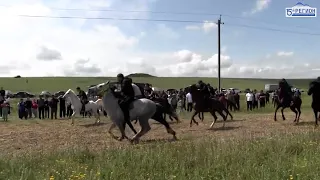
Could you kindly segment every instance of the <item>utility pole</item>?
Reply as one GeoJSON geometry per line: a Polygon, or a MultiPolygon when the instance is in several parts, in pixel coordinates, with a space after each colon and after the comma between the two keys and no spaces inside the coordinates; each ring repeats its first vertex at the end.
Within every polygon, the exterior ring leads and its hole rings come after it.
{"type": "Polygon", "coordinates": [[[225,24],[222,22],[221,21],[221,14],[220,16],[217,23],[218,29],[218,91],[221,92],[221,40],[220,42],[221,38],[220,40],[221,36],[221,24],[225,24]]]}

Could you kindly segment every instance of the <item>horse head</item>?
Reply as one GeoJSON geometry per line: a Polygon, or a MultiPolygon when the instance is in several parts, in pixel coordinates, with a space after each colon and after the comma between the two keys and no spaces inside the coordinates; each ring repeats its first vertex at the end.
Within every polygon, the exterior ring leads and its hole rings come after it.
{"type": "Polygon", "coordinates": [[[316,90],[320,89],[320,83],[316,81],[312,81],[309,85],[309,89],[307,93],[308,93],[309,96],[313,94],[314,93],[319,92],[316,90]]]}
{"type": "Polygon", "coordinates": [[[115,86],[111,85],[109,81],[108,82],[97,85],[97,95],[101,97],[106,96],[104,95],[110,94],[114,95],[115,86]]]}
{"type": "Polygon", "coordinates": [[[64,98],[72,96],[70,95],[75,95],[74,91],[71,89],[67,90],[66,93],[61,97],[64,98]]]}

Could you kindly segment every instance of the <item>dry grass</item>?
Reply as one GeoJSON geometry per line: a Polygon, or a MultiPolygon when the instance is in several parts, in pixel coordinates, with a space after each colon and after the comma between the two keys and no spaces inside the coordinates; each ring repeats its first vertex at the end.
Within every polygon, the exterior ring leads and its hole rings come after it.
{"type": "MultiPolygon", "coordinates": [[[[107,131],[110,125],[110,119],[103,119],[101,125],[97,126],[90,126],[95,120],[83,119],[82,118],[77,120],[75,126],[71,126],[69,120],[14,120],[7,123],[0,123],[0,148],[2,153],[7,154],[16,154],[43,151],[57,151],[69,149],[88,149],[91,151],[100,151],[109,148],[122,148],[129,145],[128,141],[119,142],[109,137],[107,131]]],[[[235,119],[232,121],[228,120],[225,128],[221,128],[222,124],[220,120],[216,125],[214,130],[208,130],[212,118],[206,115],[203,123],[199,120],[199,126],[194,125],[190,129],[189,124],[189,118],[183,118],[182,123],[177,124],[172,122],[170,126],[175,130],[180,141],[197,141],[204,137],[209,138],[213,138],[217,140],[225,140],[239,138],[254,138],[268,136],[281,133],[300,133],[314,130],[312,113],[302,115],[300,125],[296,126],[292,123],[293,115],[290,113],[286,113],[287,121],[278,120],[277,122],[273,122],[273,114],[235,114],[235,119]]],[[[151,131],[142,138],[142,143],[150,143],[154,141],[165,141],[171,138],[171,135],[166,133],[165,127],[151,120],[152,127],[151,131]]],[[[132,134],[128,127],[126,133],[132,134]]],[[[118,130],[116,129],[113,131],[118,135],[118,130]]],[[[134,125],[139,129],[138,124],[134,125]]],[[[188,115],[184,117],[190,117],[188,115]]]]}

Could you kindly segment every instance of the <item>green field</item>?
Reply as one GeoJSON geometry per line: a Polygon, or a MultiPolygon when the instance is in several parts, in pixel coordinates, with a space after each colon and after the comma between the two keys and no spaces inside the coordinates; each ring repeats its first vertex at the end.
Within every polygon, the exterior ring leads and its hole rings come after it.
{"type": "MultiPolygon", "coordinates": [[[[0,150],[0,179],[21,179],[26,180],[49,179],[137,179],[161,180],[166,179],[203,179],[232,180],[239,179],[252,180],[261,179],[270,180],[295,179],[308,180],[320,178],[319,130],[313,128],[313,116],[310,110],[310,97],[304,94],[303,99],[301,127],[292,125],[293,114],[286,109],[287,122],[280,120],[280,111],[278,117],[279,122],[273,122],[273,107],[269,104],[267,108],[247,113],[244,107],[244,100],[242,96],[241,113],[234,113],[235,121],[228,121],[226,129],[221,129],[219,122],[216,129],[212,131],[207,129],[212,120],[206,115],[204,124],[189,128],[190,113],[182,113],[180,118],[184,121],[180,124],[172,124],[173,129],[177,131],[180,141],[168,143],[164,129],[156,124],[152,124],[152,130],[146,135],[146,139],[138,145],[130,145],[126,142],[118,142],[109,138],[106,132],[109,126],[85,127],[81,124],[89,124],[94,121],[78,119],[74,127],[70,126],[70,122],[66,120],[30,120],[24,121],[16,120],[14,112],[7,123],[0,122],[0,150]]],[[[70,88],[74,89],[78,86],[85,88],[89,85],[104,82],[113,78],[60,78],[0,78],[0,86],[12,91],[26,91],[37,93],[46,90],[53,92],[70,88]]],[[[164,88],[180,88],[196,82],[201,78],[134,78],[134,82],[147,82],[157,87],[164,88]]],[[[241,79],[222,79],[222,87],[228,88],[232,87],[242,89],[264,89],[264,84],[277,82],[277,80],[241,79]]],[[[307,90],[310,80],[288,80],[293,86],[307,90]]],[[[200,79],[215,86],[217,83],[217,79],[207,78],[200,79]]],[[[111,122],[105,118],[106,123],[111,122]]]]}
{"type": "MultiPolygon", "coordinates": [[[[19,91],[28,91],[34,93],[39,93],[43,90],[54,91],[65,90],[70,88],[74,89],[78,86],[83,88],[87,88],[87,86],[105,82],[109,80],[115,80],[115,78],[102,77],[82,78],[70,77],[72,78],[58,77],[44,77],[40,78],[0,78],[0,85],[6,89],[10,90],[14,92],[19,91]]],[[[216,87],[218,83],[217,78],[171,78],[156,77],[152,78],[133,78],[133,81],[136,82],[151,83],[153,86],[163,88],[181,88],[197,82],[200,79],[216,87]]],[[[279,80],[271,79],[222,79],[221,84],[222,88],[238,88],[241,90],[248,88],[252,89],[263,90],[265,84],[273,84],[278,83],[279,80]]],[[[288,82],[295,87],[303,89],[307,89],[309,84],[311,80],[305,79],[289,79],[288,82]]]]}

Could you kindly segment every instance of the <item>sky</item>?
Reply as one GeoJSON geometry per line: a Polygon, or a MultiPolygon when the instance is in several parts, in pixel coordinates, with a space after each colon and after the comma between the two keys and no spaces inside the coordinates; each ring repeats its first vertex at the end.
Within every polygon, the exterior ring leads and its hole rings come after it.
{"type": "MultiPolygon", "coordinates": [[[[294,6],[298,1],[288,0],[194,0],[89,0],[13,0],[7,1],[1,0],[0,5],[0,77],[9,77],[20,75],[24,77],[59,76],[115,76],[119,73],[127,74],[132,73],[148,73],[156,76],[175,77],[217,77],[218,51],[218,33],[216,23],[221,13],[222,17],[221,33],[221,77],[258,78],[314,78],[320,75],[319,49],[320,45],[320,17],[312,18],[285,18],[285,8],[294,6]],[[99,19],[95,18],[132,19],[148,19],[152,21],[138,20],[121,20],[99,19]],[[185,22],[155,21],[151,20],[176,20],[185,22]],[[76,18],[47,18],[50,17],[82,17],[82,19],[76,18]],[[25,16],[43,16],[43,18],[27,17],[25,16]]],[[[320,7],[320,1],[315,0],[301,1],[313,7],[320,7]]]]}

